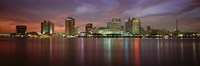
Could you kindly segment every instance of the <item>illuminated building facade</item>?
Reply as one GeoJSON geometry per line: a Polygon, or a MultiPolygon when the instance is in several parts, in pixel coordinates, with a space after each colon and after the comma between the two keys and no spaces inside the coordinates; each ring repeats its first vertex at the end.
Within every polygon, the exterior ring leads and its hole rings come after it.
{"type": "Polygon", "coordinates": [[[102,29],[104,30],[99,30],[99,33],[104,35],[111,34],[118,34],[122,36],[125,36],[125,32],[121,30],[117,30],[109,29],[102,29]]]}
{"type": "Polygon", "coordinates": [[[88,23],[87,25],[86,23],[85,30],[85,31],[89,33],[92,29],[93,27],[92,23],[88,23]]]}
{"type": "Polygon", "coordinates": [[[110,29],[121,30],[121,19],[117,18],[113,18],[112,21],[107,23],[107,28],[110,29]]]}
{"type": "Polygon", "coordinates": [[[81,31],[80,27],[76,27],[76,31],[75,32],[76,34],[80,34],[81,32],[81,31]]]}
{"type": "Polygon", "coordinates": [[[94,29],[93,27],[91,31],[93,35],[94,34],[99,34],[99,30],[102,30],[96,27],[94,27],[94,29]]]}
{"type": "Polygon", "coordinates": [[[134,21],[133,19],[133,27],[132,25],[133,34],[140,34],[140,31],[141,23],[139,19],[135,19],[134,21]]]}
{"type": "Polygon", "coordinates": [[[53,34],[54,32],[54,23],[50,22],[52,21],[46,21],[45,19],[45,21],[41,23],[41,33],[44,34],[53,34]]]}
{"type": "Polygon", "coordinates": [[[75,19],[71,17],[67,17],[69,18],[65,19],[65,34],[72,34],[70,35],[75,34],[75,19]]]}
{"type": "Polygon", "coordinates": [[[27,27],[28,26],[22,25],[17,25],[16,28],[16,33],[19,34],[24,35],[26,33],[27,27]]]}
{"type": "Polygon", "coordinates": [[[130,18],[126,21],[128,22],[125,22],[125,31],[129,33],[136,34],[140,34],[140,30],[141,24],[140,20],[135,18],[130,18]]]}

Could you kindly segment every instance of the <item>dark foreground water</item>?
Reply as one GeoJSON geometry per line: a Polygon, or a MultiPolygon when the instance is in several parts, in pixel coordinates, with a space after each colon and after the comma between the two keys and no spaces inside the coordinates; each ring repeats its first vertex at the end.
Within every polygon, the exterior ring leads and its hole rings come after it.
{"type": "Polygon", "coordinates": [[[68,39],[64,38],[42,39],[21,39],[5,38],[1,38],[0,41],[0,66],[200,66],[200,39],[148,39],[128,38],[74,38],[68,39]]]}

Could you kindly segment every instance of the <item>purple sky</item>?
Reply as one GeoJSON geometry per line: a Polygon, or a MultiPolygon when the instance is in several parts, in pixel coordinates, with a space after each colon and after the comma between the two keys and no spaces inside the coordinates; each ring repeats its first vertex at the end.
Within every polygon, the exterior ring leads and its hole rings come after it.
{"type": "Polygon", "coordinates": [[[35,31],[39,32],[40,30],[40,23],[44,20],[49,20],[54,22],[55,24],[55,31],[58,32],[64,32],[64,20],[69,16],[73,16],[76,20],[76,26],[82,27],[81,28],[83,32],[85,27],[84,27],[86,23],[93,23],[94,26],[106,26],[106,23],[111,20],[111,19],[116,17],[122,19],[122,24],[124,24],[125,20],[131,17],[135,17],[140,19],[142,23],[142,27],[146,29],[146,26],[150,26],[153,28],[157,28],[171,30],[175,28],[175,22],[177,18],[179,21],[179,27],[181,31],[196,32],[200,32],[200,0],[0,0],[0,33],[8,33],[15,32],[15,26],[18,25],[27,25],[28,27],[28,31],[35,31]]]}

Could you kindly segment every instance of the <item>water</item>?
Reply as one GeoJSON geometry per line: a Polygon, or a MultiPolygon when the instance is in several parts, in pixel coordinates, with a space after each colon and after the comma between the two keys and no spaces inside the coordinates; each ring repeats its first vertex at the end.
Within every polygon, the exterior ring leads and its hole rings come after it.
{"type": "Polygon", "coordinates": [[[43,39],[31,38],[25,39],[21,38],[15,39],[17,38],[1,38],[0,41],[0,66],[200,66],[200,39],[150,39],[128,38],[70,38],[72,39],[62,38],[43,39]]]}

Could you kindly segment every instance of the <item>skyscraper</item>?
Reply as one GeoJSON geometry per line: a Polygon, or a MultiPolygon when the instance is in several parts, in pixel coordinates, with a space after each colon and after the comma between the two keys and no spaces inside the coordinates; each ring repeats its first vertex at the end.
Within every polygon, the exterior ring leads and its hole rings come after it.
{"type": "Polygon", "coordinates": [[[71,17],[67,17],[69,18],[65,19],[65,34],[75,34],[75,19],[71,17]]]}
{"type": "Polygon", "coordinates": [[[135,18],[130,18],[126,21],[128,22],[125,22],[125,26],[126,32],[128,32],[134,34],[140,34],[140,30],[141,24],[140,20],[135,18]]]}
{"type": "Polygon", "coordinates": [[[17,25],[16,28],[16,33],[22,35],[24,35],[26,33],[27,27],[28,26],[22,25],[17,25]]]}
{"type": "Polygon", "coordinates": [[[133,28],[133,34],[140,34],[140,31],[141,23],[139,19],[135,19],[134,21],[133,19],[133,25],[132,30],[133,28]]]}
{"type": "Polygon", "coordinates": [[[107,28],[110,29],[121,30],[121,19],[117,18],[113,18],[112,21],[107,23],[107,28]]]}
{"type": "Polygon", "coordinates": [[[41,25],[41,33],[44,34],[53,34],[54,32],[54,23],[50,22],[52,21],[46,21],[46,20],[42,22],[41,25]]]}
{"type": "Polygon", "coordinates": [[[125,23],[125,31],[129,33],[133,33],[132,32],[133,20],[136,18],[129,18],[125,23]]]}
{"type": "Polygon", "coordinates": [[[92,23],[88,23],[87,25],[86,23],[85,30],[85,31],[89,33],[93,27],[92,23]]]}

